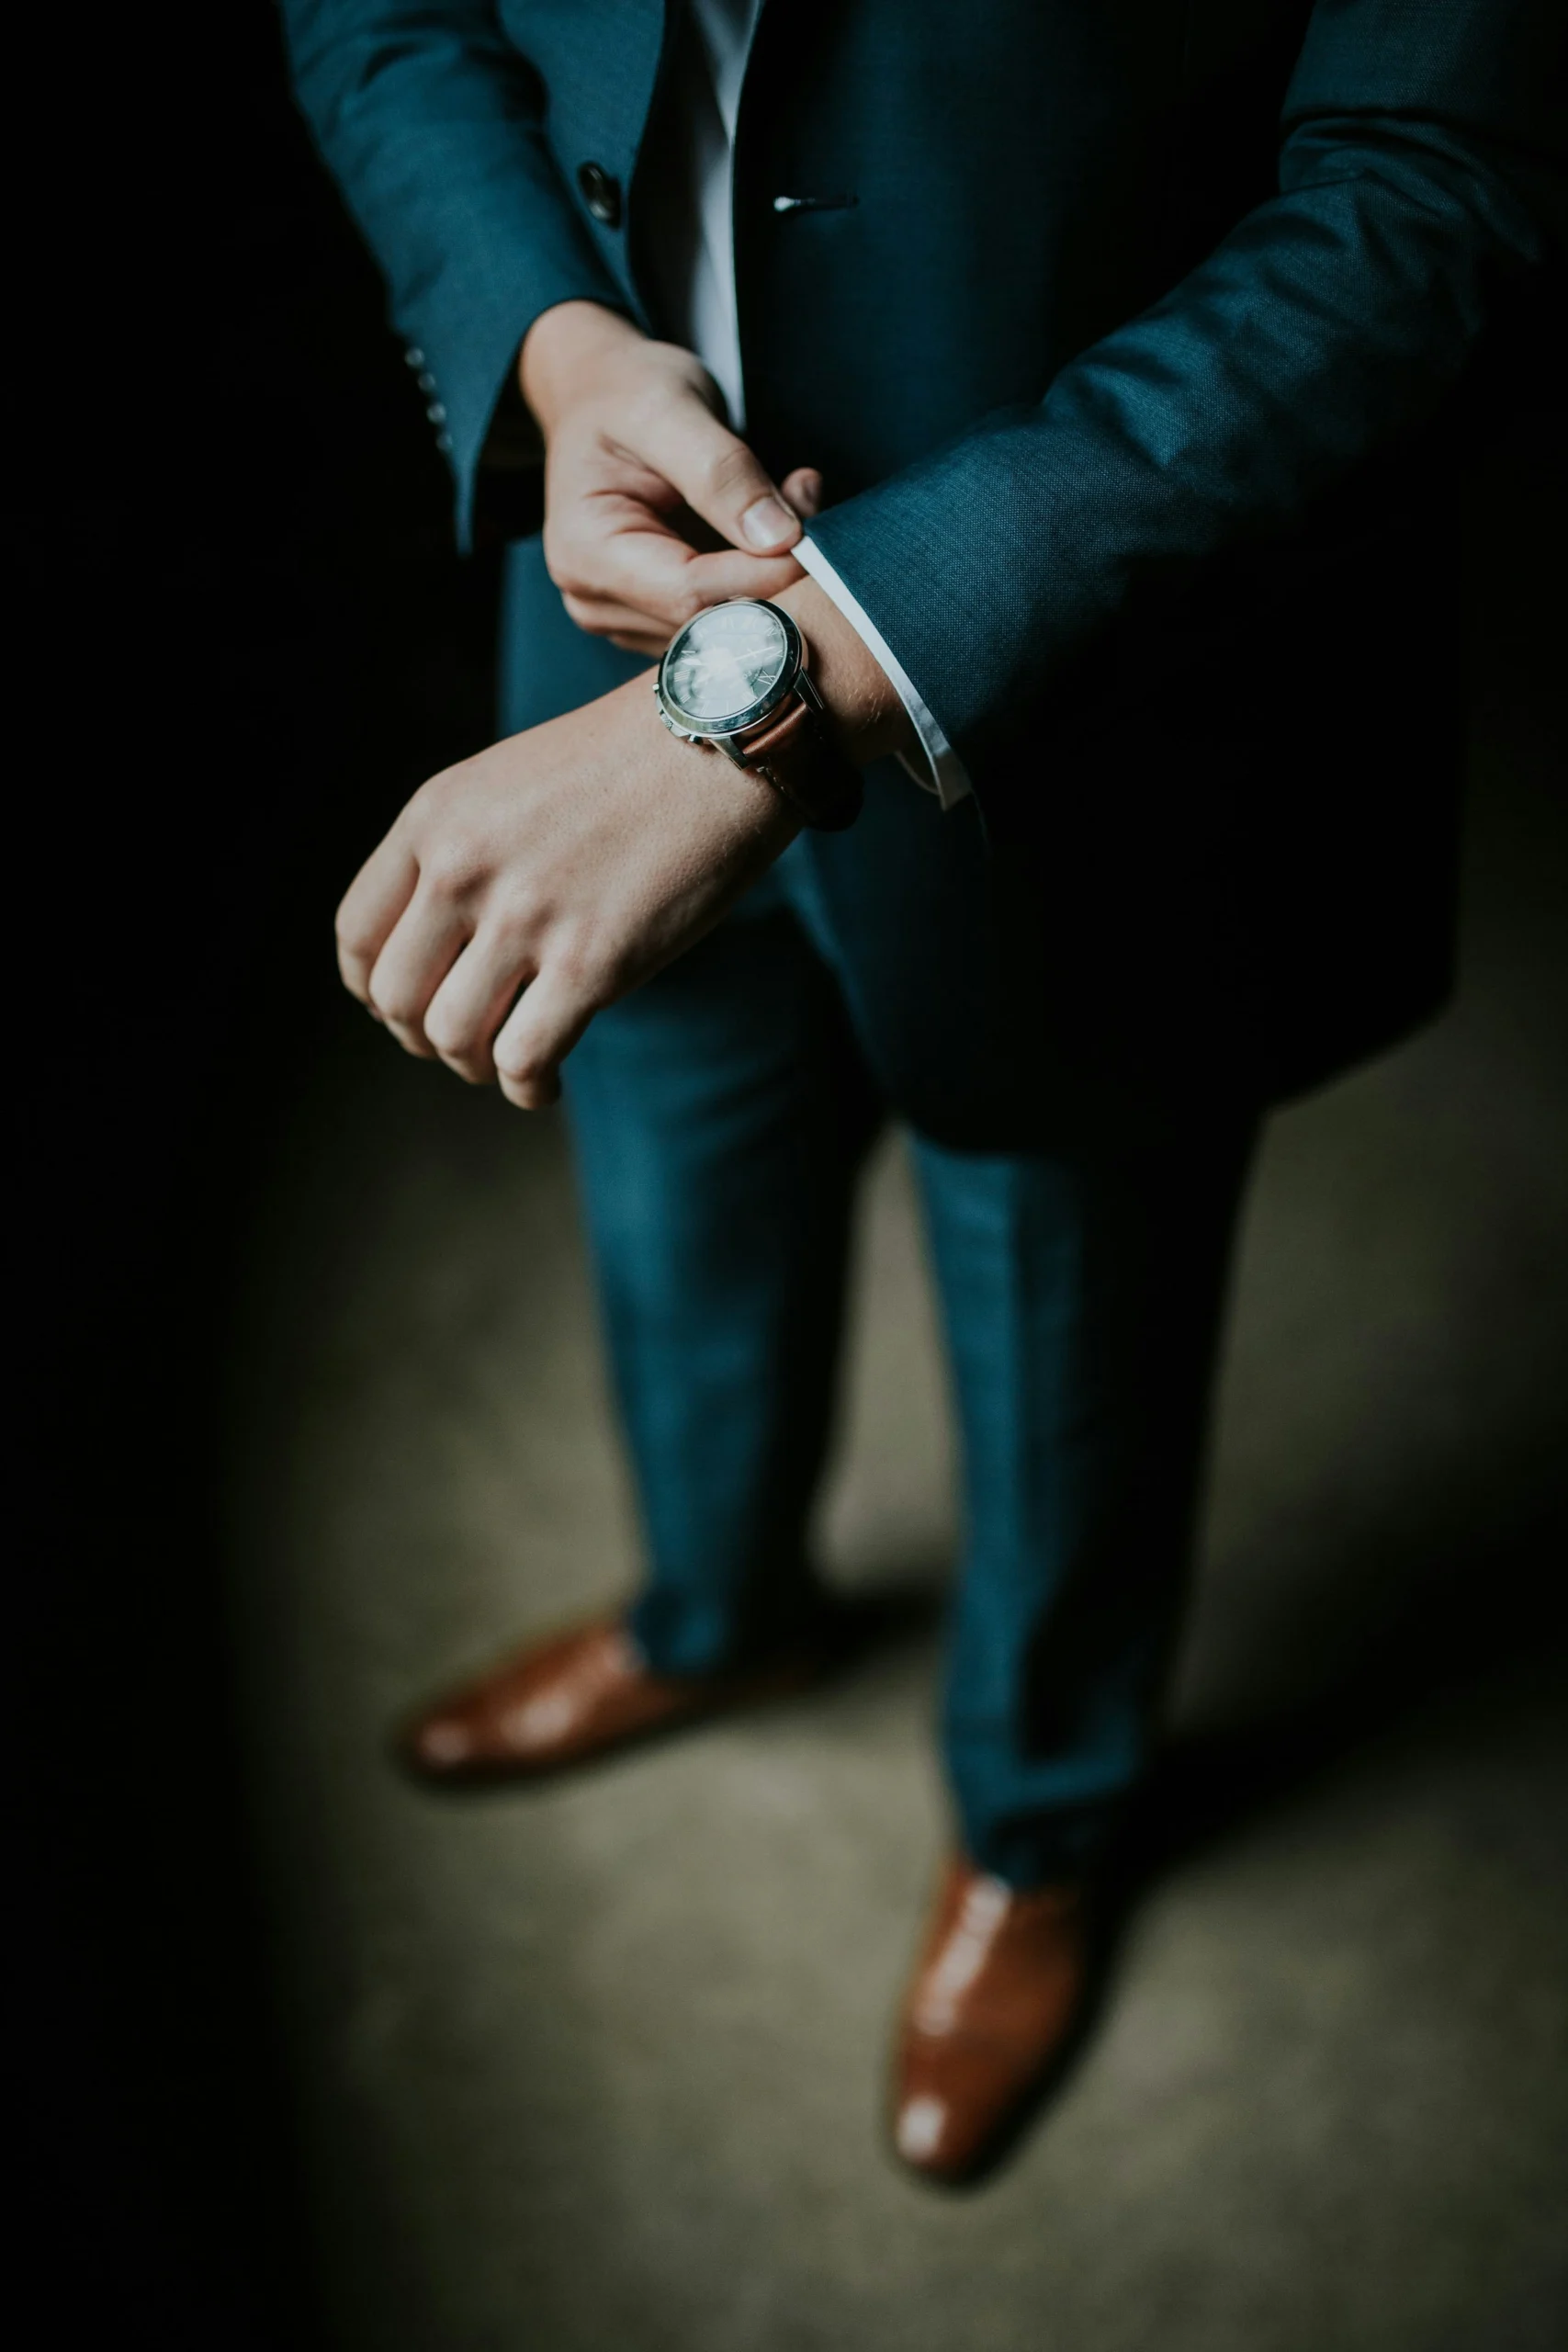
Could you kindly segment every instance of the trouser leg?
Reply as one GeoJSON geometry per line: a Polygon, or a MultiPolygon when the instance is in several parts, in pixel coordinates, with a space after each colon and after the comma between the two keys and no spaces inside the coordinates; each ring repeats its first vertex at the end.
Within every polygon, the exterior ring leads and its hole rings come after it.
{"type": "Polygon", "coordinates": [[[693,952],[593,1023],[566,1064],[565,1085],[615,1390],[636,1480],[649,1576],[628,1622],[650,1663],[661,1672],[701,1672],[738,1662],[806,1630],[818,1604],[806,1554],[807,1522],[823,1461],[833,1402],[852,1194],[879,1111],[832,979],[773,885],[764,885],[745,909],[693,952]]]}
{"type": "Polygon", "coordinates": [[[946,1326],[962,1435],[966,1499],[966,1550],[954,1614],[944,1709],[945,1753],[965,1845],[976,1863],[1021,1886],[1089,1867],[1138,1775],[1186,1581],[1203,1440],[1231,1244],[1255,1127],[1243,1120],[1178,1145],[1096,1155],[992,1157],[918,1145],[916,1154],[946,1326]]]}

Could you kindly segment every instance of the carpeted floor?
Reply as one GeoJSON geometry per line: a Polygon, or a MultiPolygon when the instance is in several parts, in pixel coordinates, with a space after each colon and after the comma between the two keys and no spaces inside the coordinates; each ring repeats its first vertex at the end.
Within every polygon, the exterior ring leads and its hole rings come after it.
{"type": "Polygon", "coordinates": [[[1481,761],[1462,1001],[1427,1037],[1274,1123],[1248,1220],[1199,1593],[1171,1711],[1172,1752],[1150,1815],[1155,1870],[1096,2041],[1009,2171],[974,2196],[943,2199],[900,2177],[878,2137],[884,2036],[944,1832],[928,1730],[953,1514],[942,1382],[909,1193],[896,1148],[878,1162],[866,1205],[851,1410],[823,1537],[840,1582],[900,1597],[885,1645],[835,1687],[537,1793],[438,1800],[403,1785],[384,1758],[387,1729],[422,1694],[518,1636],[625,1589],[635,1566],[558,1123],[525,1120],[344,1021],[280,1150],[232,1399],[235,1594],[286,1988],[342,2344],[362,2352],[1552,2352],[1568,2338],[1568,1749],[1560,1589],[1568,1550],[1568,1087],[1564,1086],[1563,829],[1544,769],[1481,761]]]}

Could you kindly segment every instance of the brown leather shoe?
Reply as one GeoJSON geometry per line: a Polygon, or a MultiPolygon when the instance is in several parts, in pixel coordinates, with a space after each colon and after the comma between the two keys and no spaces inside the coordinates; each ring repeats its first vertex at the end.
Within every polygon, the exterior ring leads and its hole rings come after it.
{"type": "Polygon", "coordinates": [[[892,2135],[896,2151],[908,2167],[931,2179],[954,2184],[974,2177],[1003,2143],[1067,2046],[1083,2010],[1089,1974],[1084,1889],[1072,1883],[1018,1892],[958,1856],[948,1867],[900,2018],[893,2089],[892,2135]]]}
{"type": "Polygon", "coordinates": [[[409,1725],[400,1744],[404,1761],[423,1777],[446,1783],[540,1777],[670,1727],[790,1692],[814,1679],[821,1661],[805,1650],[750,1672],[680,1679],[657,1675],[647,1667],[618,1617],[599,1619],[534,1645],[444,1699],[409,1725]]]}

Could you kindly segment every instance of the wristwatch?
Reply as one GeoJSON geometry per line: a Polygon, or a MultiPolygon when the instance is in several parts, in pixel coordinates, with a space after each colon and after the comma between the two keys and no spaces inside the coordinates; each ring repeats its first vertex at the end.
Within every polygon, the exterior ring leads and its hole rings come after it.
{"type": "Polygon", "coordinates": [[[705,609],[681,629],[663,654],[653,688],[664,724],[682,741],[719,746],[737,765],[761,775],[812,828],[835,831],[851,826],[860,812],[863,795],[860,773],[840,747],[809,676],[805,641],[789,614],[769,602],[739,598],[705,609]]]}

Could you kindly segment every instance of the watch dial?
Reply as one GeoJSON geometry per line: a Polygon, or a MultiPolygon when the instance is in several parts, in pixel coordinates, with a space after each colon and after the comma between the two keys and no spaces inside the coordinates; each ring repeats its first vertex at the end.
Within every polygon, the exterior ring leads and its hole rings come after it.
{"type": "Polygon", "coordinates": [[[688,625],[665,672],[665,690],[671,701],[694,719],[712,723],[738,716],[765,698],[783,674],[788,662],[788,640],[781,619],[766,606],[750,602],[713,606],[688,625]]]}

